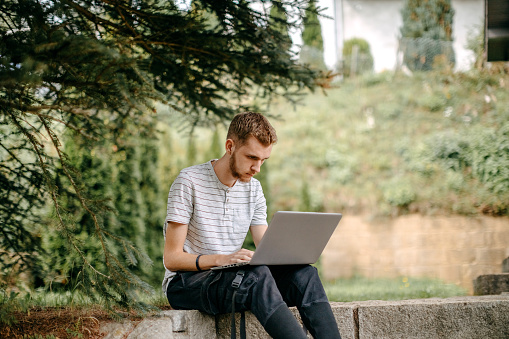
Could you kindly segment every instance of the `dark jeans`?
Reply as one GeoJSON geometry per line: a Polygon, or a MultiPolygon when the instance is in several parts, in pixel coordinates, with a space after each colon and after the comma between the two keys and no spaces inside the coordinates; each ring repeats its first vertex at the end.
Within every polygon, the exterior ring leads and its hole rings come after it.
{"type": "Polygon", "coordinates": [[[167,297],[170,304],[174,309],[195,309],[213,315],[231,312],[232,297],[234,290],[231,284],[239,269],[243,269],[246,273],[236,295],[235,306],[236,311],[243,311],[250,310],[257,318],[264,327],[267,321],[276,309],[283,304],[297,307],[302,316],[302,308],[312,309],[312,305],[319,303],[329,303],[315,267],[308,265],[290,265],[286,266],[245,266],[241,268],[198,272],[179,272],[170,282],[167,289],[167,297]]]}

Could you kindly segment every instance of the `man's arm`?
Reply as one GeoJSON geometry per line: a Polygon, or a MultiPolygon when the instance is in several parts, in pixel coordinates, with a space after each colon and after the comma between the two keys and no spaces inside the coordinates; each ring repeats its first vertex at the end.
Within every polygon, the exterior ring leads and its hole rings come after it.
{"type": "MultiPolygon", "coordinates": [[[[166,239],[164,249],[164,261],[166,268],[172,271],[197,271],[196,262],[197,255],[184,252],[183,248],[189,225],[172,222],[168,222],[166,233],[166,239]]],[[[212,267],[235,263],[250,260],[254,252],[246,249],[242,249],[229,255],[202,255],[199,260],[199,265],[202,270],[210,269],[212,267]]]]}
{"type": "Polygon", "coordinates": [[[267,225],[257,225],[256,226],[252,226],[251,225],[250,230],[255,246],[257,247],[264,234],[268,227],[267,225]]]}

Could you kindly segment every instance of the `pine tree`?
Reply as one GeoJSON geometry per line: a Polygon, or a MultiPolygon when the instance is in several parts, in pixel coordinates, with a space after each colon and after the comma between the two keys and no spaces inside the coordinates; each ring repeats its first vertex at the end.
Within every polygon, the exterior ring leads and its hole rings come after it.
{"type": "Polygon", "coordinates": [[[300,54],[300,61],[303,63],[308,63],[317,68],[322,70],[326,69],[323,56],[323,51],[324,51],[322,34],[321,25],[318,18],[317,9],[315,0],[310,0],[303,21],[303,26],[304,28],[302,34],[303,45],[300,54]]]}
{"type": "Polygon", "coordinates": [[[117,222],[114,227],[115,233],[120,234],[133,243],[140,249],[144,251],[146,250],[144,241],[145,237],[145,225],[144,221],[146,212],[144,208],[142,193],[140,189],[140,184],[142,181],[141,158],[140,137],[132,137],[123,145],[119,147],[118,152],[122,157],[116,164],[116,172],[114,183],[114,189],[115,195],[114,199],[115,207],[118,212],[116,218],[117,222]]]}
{"type": "Polygon", "coordinates": [[[282,49],[287,50],[291,49],[292,41],[289,32],[288,26],[289,26],[287,13],[285,8],[282,2],[278,1],[273,1],[270,11],[270,29],[274,30],[275,34],[279,34],[282,45],[282,49]]]}
{"type": "Polygon", "coordinates": [[[162,260],[164,245],[164,241],[162,233],[162,221],[165,217],[166,206],[165,205],[167,192],[162,189],[162,182],[157,174],[157,170],[159,162],[157,139],[149,138],[145,138],[140,142],[141,157],[140,161],[141,177],[139,188],[142,198],[142,204],[141,208],[144,210],[143,219],[145,233],[144,244],[144,249],[152,261],[154,266],[145,266],[141,267],[142,274],[151,285],[159,287],[163,273],[162,260]]]}
{"type": "Polygon", "coordinates": [[[316,0],[310,0],[306,12],[303,22],[304,30],[303,28],[302,37],[303,43],[308,46],[313,47],[322,52],[324,51],[322,34],[321,25],[319,21],[317,11],[316,4],[316,0]]]}
{"type": "Polygon", "coordinates": [[[441,62],[447,62],[453,65],[455,61],[454,51],[452,48],[453,34],[452,30],[454,13],[450,0],[407,0],[402,10],[403,25],[400,30],[401,36],[400,48],[404,51],[404,63],[412,70],[431,70],[434,63],[441,62]]]}
{"type": "Polygon", "coordinates": [[[211,158],[219,159],[223,154],[224,152],[224,147],[222,143],[220,142],[222,141],[220,137],[219,130],[218,126],[215,126],[214,131],[212,136],[211,145],[209,153],[211,158]]]}
{"type": "Polygon", "coordinates": [[[188,141],[186,151],[186,166],[190,166],[195,165],[198,161],[198,151],[196,146],[196,142],[194,134],[193,135],[192,131],[188,138],[188,141]]]}
{"type": "MultiPolygon", "coordinates": [[[[64,168],[57,166],[55,173],[55,185],[59,187],[59,208],[63,218],[71,225],[67,227],[58,227],[56,232],[43,232],[42,237],[43,242],[42,250],[51,255],[44,256],[45,284],[40,286],[51,286],[51,290],[68,289],[73,289],[81,283],[82,267],[85,261],[93,261],[93,257],[101,253],[101,242],[95,237],[88,237],[94,233],[95,224],[91,214],[80,206],[80,200],[76,198],[77,191],[66,174],[64,168]],[[84,257],[73,249],[73,245],[78,246],[83,253],[84,257]]],[[[80,188],[81,194],[87,195],[85,199],[90,200],[100,200],[104,202],[103,208],[113,209],[114,194],[115,190],[112,186],[114,165],[107,155],[107,147],[87,144],[80,138],[68,132],[62,139],[68,162],[67,169],[72,171],[71,179],[77,182],[87,182],[88,189],[80,188]]],[[[101,221],[105,228],[110,228],[116,222],[113,215],[95,211],[95,215],[100,218],[105,218],[101,221]]],[[[104,270],[106,266],[101,262],[95,262],[95,269],[104,270]]]]}
{"type": "MultiPolygon", "coordinates": [[[[313,88],[317,84],[318,72],[296,63],[292,52],[283,47],[287,40],[266,25],[270,18],[266,13],[255,9],[247,1],[202,0],[199,7],[219,20],[215,26],[191,10],[182,10],[172,1],[113,2],[67,1],[5,0],[0,5],[0,127],[0,186],[2,234],[0,238],[0,271],[8,270],[14,263],[3,258],[12,258],[21,266],[34,269],[42,252],[40,235],[32,232],[34,223],[42,226],[40,233],[58,231],[65,243],[66,255],[75,257],[77,288],[112,305],[145,307],[136,298],[138,290],[151,291],[150,287],[131,270],[133,264],[140,260],[151,261],[129,239],[123,236],[112,222],[111,207],[119,208],[122,204],[111,205],[94,185],[86,180],[63,146],[63,135],[71,132],[79,145],[87,145],[91,151],[102,145],[117,145],[120,151],[125,151],[127,163],[122,171],[140,177],[136,164],[128,162],[140,156],[133,150],[111,140],[128,140],[133,132],[153,132],[156,102],[161,102],[193,121],[207,123],[227,120],[240,111],[250,109],[252,94],[269,103],[274,96],[283,95],[290,100],[299,96],[293,89],[313,88]],[[54,218],[52,224],[38,223],[47,202],[53,204],[54,218]],[[260,91],[247,91],[257,87],[260,91]]],[[[281,1],[289,16],[300,18],[305,1],[281,1]]],[[[129,237],[142,238],[146,231],[126,230],[129,237]]],[[[138,187],[137,195],[130,198],[136,206],[140,200],[138,187]]],[[[143,220],[143,214],[133,210],[133,218],[143,220]]],[[[95,158],[89,160],[91,168],[100,167],[95,158]]],[[[136,182],[122,181],[125,185],[136,189],[136,182]]],[[[296,28],[297,21],[288,22],[288,27],[296,28]]]]}

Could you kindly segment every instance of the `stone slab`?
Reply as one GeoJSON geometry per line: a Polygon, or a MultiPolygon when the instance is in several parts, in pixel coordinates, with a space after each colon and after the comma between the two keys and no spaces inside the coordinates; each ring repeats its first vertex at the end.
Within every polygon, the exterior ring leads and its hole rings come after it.
{"type": "Polygon", "coordinates": [[[509,292],[509,273],[502,273],[500,274],[496,274],[482,275],[476,278],[473,283],[474,289],[474,295],[498,295],[504,292],[509,292]]]}
{"type": "Polygon", "coordinates": [[[406,338],[416,339],[433,338],[461,339],[494,338],[509,338],[509,294],[499,296],[471,297],[439,299],[426,299],[391,302],[381,302],[377,304],[360,304],[358,310],[359,334],[358,339],[373,338],[383,338],[387,339],[406,338]]]}
{"type": "MultiPolygon", "coordinates": [[[[355,327],[354,314],[355,304],[343,303],[331,303],[332,310],[339,328],[342,339],[356,339],[355,335],[356,331],[355,327]]],[[[253,339],[270,339],[270,337],[256,318],[251,312],[246,312],[246,337],[253,339]]],[[[231,319],[229,314],[225,314],[217,317],[217,329],[218,339],[226,339],[230,338],[231,332],[231,319]]],[[[302,324],[302,322],[298,311],[295,307],[291,307],[290,309],[298,321],[302,324]]],[[[236,320],[237,338],[238,336],[240,318],[240,314],[236,314],[236,320]]],[[[312,338],[310,334],[308,332],[308,338],[312,338]]]]}
{"type": "Polygon", "coordinates": [[[101,326],[101,331],[106,334],[105,339],[197,339],[214,339],[217,337],[216,333],[215,318],[195,310],[183,311],[172,310],[168,311],[163,311],[156,315],[149,317],[137,322],[131,321],[127,321],[120,323],[108,323],[101,326]]]}
{"type": "MultiPolygon", "coordinates": [[[[509,338],[509,292],[500,295],[461,297],[441,299],[437,298],[400,301],[388,301],[332,302],[331,306],[343,339],[357,339],[380,338],[390,339],[403,338],[417,339],[432,338],[472,339],[476,338],[509,338]]],[[[143,321],[105,324],[101,328],[107,339],[144,338],[151,339],[212,338],[222,339],[230,338],[230,315],[226,314],[215,317],[196,311],[181,311],[173,310],[162,312],[156,316],[147,317],[143,321]]],[[[251,312],[246,312],[247,338],[266,339],[270,338],[256,318],[251,312]]],[[[294,315],[300,322],[300,317],[296,308],[291,308],[294,315]]],[[[240,314],[236,314],[237,331],[239,327],[240,314]]]]}

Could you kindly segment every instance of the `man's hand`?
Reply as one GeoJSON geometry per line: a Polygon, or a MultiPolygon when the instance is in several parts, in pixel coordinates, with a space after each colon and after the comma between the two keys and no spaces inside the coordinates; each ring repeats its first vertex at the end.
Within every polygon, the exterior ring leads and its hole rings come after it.
{"type": "MultiPolygon", "coordinates": [[[[169,222],[166,231],[166,239],[164,253],[164,261],[166,268],[172,271],[197,271],[196,263],[197,255],[183,252],[183,248],[188,228],[188,225],[169,222]]],[[[253,251],[246,249],[240,249],[240,250],[231,254],[227,255],[216,254],[212,255],[203,255],[199,258],[198,263],[201,270],[206,270],[216,266],[220,266],[247,261],[251,260],[254,253],[253,251]]]]}
{"type": "Polygon", "coordinates": [[[248,261],[250,261],[254,253],[255,252],[244,248],[232,254],[224,256],[225,262],[220,264],[219,266],[238,263],[248,261]]]}

